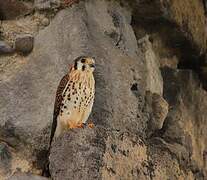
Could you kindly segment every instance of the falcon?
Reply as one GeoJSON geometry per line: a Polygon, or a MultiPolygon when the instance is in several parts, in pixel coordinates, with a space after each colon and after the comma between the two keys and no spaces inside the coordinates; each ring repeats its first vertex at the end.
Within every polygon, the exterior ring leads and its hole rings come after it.
{"type": "Polygon", "coordinates": [[[95,82],[93,74],[95,67],[95,61],[92,57],[80,56],[74,60],[74,62],[69,71],[61,80],[57,89],[55,102],[54,109],[52,129],[51,133],[50,144],[51,144],[53,137],[57,137],[65,131],[69,129],[76,128],[81,128],[86,122],[91,112],[94,100],[95,90],[95,82]]]}

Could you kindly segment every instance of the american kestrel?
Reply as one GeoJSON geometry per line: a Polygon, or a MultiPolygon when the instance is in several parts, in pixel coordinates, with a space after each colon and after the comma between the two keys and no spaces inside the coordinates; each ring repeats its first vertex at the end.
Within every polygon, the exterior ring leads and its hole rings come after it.
{"type": "Polygon", "coordinates": [[[51,144],[53,136],[57,137],[64,131],[68,129],[75,128],[83,127],[89,116],[91,112],[94,100],[95,90],[95,82],[93,74],[95,67],[95,62],[93,58],[84,56],[81,56],[74,60],[74,62],[69,71],[62,79],[59,84],[56,94],[55,106],[54,107],[53,122],[50,142],[51,144]]]}

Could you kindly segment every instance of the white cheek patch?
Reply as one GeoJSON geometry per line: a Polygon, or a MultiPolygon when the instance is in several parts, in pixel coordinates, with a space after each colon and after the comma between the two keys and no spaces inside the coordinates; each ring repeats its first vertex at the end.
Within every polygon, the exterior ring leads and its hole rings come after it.
{"type": "Polygon", "coordinates": [[[82,63],[78,62],[77,65],[77,69],[80,70],[82,69],[82,63]]]}

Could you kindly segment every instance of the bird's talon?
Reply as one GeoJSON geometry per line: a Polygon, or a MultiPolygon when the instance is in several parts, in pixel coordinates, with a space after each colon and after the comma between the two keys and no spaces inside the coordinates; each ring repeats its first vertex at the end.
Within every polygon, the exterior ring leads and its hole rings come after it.
{"type": "Polygon", "coordinates": [[[84,124],[82,123],[80,124],[79,124],[75,127],[78,128],[84,128],[84,124]]]}
{"type": "Polygon", "coordinates": [[[95,126],[93,122],[89,122],[88,125],[89,128],[94,128],[94,126],[95,126]]]}
{"type": "Polygon", "coordinates": [[[74,125],[69,124],[71,125],[69,125],[69,129],[82,128],[84,128],[84,124],[82,123],[74,125]]]}

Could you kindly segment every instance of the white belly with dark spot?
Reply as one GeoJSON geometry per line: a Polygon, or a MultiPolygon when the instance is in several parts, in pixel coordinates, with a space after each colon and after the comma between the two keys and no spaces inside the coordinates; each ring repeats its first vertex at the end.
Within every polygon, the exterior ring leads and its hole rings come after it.
{"type": "Polygon", "coordinates": [[[69,81],[64,91],[63,92],[63,101],[61,106],[61,110],[59,116],[59,120],[65,124],[68,124],[68,122],[79,123],[85,123],[87,120],[89,116],[93,105],[94,97],[94,87],[88,87],[88,86],[78,82],[69,81]]]}

